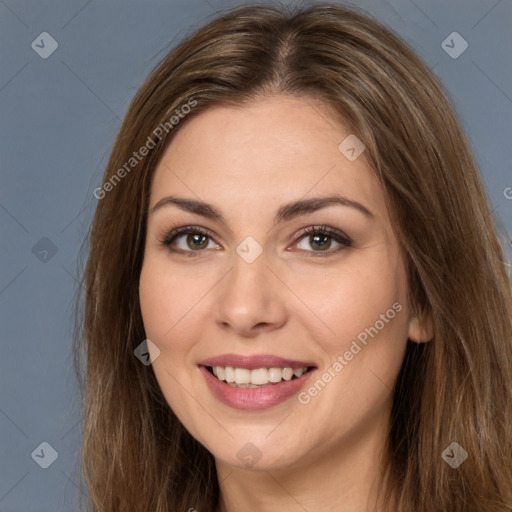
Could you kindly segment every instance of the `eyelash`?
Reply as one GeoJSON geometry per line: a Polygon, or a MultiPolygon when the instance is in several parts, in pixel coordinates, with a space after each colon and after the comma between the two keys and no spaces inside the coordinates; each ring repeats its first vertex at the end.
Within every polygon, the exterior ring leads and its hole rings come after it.
{"type": "MultiPolygon", "coordinates": [[[[301,232],[295,244],[299,243],[305,237],[311,237],[315,235],[325,235],[330,237],[341,246],[333,250],[319,251],[313,251],[299,250],[306,253],[313,253],[315,255],[309,254],[305,257],[324,257],[332,255],[342,250],[352,246],[352,240],[342,232],[325,225],[319,226],[312,226],[305,229],[301,232]]],[[[160,245],[165,247],[172,253],[185,254],[190,257],[195,257],[200,255],[205,250],[193,250],[185,251],[171,248],[171,244],[181,235],[188,234],[200,234],[209,238],[213,239],[209,231],[197,226],[183,226],[172,231],[159,240],[160,245]]]]}

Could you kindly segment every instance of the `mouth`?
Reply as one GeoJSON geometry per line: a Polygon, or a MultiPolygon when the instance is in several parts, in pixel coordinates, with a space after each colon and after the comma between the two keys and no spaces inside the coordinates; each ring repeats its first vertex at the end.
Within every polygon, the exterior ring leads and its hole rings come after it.
{"type": "Polygon", "coordinates": [[[295,380],[317,368],[313,366],[307,366],[294,368],[288,367],[265,367],[253,369],[243,368],[236,368],[228,366],[205,366],[206,370],[220,381],[234,388],[249,389],[254,389],[274,386],[283,382],[295,380]]]}
{"type": "Polygon", "coordinates": [[[293,368],[289,366],[281,367],[273,366],[248,369],[249,368],[199,365],[199,370],[204,376],[207,387],[217,400],[231,408],[246,410],[246,411],[267,409],[278,405],[297,395],[310,379],[316,370],[316,366],[302,366],[293,368]]]}
{"type": "Polygon", "coordinates": [[[313,361],[291,359],[272,354],[261,353],[249,355],[230,353],[211,357],[198,363],[199,369],[211,394],[222,403],[232,408],[248,410],[260,410],[275,406],[298,394],[308,381],[310,381],[317,368],[313,361]]]}

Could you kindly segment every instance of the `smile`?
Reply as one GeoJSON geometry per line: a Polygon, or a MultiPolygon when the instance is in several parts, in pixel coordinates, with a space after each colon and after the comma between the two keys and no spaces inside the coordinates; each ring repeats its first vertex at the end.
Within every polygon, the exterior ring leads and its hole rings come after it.
{"type": "Polygon", "coordinates": [[[214,397],[222,403],[235,409],[252,410],[260,410],[275,406],[298,394],[304,386],[306,382],[315,371],[316,367],[310,366],[297,368],[283,367],[256,368],[252,369],[233,367],[212,366],[214,367],[200,365],[199,368],[205,379],[208,387],[214,397]]]}
{"type": "Polygon", "coordinates": [[[284,380],[285,381],[293,380],[300,377],[310,369],[310,367],[304,367],[293,369],[289,367],[277,367],[252,369],[242,368],[235,368],[228,366],[215,366],[206,368],[221,381],[224,381],[233,387],[244,388],[257,388],[278,383],[284,380]]]}

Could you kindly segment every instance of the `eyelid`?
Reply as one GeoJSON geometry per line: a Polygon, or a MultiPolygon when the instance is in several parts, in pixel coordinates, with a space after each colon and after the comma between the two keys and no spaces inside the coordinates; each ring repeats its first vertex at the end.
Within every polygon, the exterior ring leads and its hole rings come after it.
{"type": "Polygon", "coordinates": [[[352,244],[352,239],[348,235],[342,231],[338,229],[325,224],[320,225],[314,225],[303,229],[298,233],[294,236],[300,239],[307,235],[312,236],[316,234],[322,234],[330,236],[336,239],[339,239],[339,243],[344,243],[348,245],[352,244]]]}

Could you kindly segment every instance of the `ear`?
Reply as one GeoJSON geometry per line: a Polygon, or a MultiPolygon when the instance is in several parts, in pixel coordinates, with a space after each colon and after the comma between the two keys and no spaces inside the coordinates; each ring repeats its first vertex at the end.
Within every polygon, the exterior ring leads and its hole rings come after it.
{"type": "Polygon", "coordinates": [[[417,313],[412,313],[409,323],[408,337],[412,342],[421,343],[432,341],[434,331],[432,317],[430,312],[424,310],[417,313]]]}

